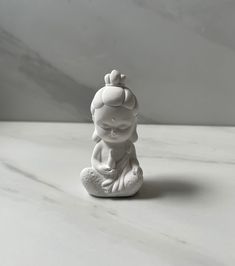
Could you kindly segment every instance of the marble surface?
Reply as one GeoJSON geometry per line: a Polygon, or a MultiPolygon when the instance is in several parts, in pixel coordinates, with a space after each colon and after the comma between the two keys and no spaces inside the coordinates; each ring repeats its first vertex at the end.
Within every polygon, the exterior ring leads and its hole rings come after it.
{"type": "Polygon", "coordinates": [[[106,265],[126,265],[209,266],[235,266],[235,192],[235,128],[229,127],[158,126],[139,126],[138,130],[140,138],[136,146],[139,159],[144,171],[145,181],[144,186],[133,199],[100,199],[89,196],[79,181],[80,170],[89,165],[93,144],[90,138],[94,128],[91,124],[0,122],[0,266],[23,266],[106,265]]]}
{"type": "Polygon", "coordinates": [[[63,121],[87,122],[89,114],[87,106],[95,92],[103,83],[103,74],[117,68],[129,77],[128,85],[141,100],[140,111],[144,118],[141,122],[176,124],[235,125],[234,85],[235,81],[235,0],[229,0],[99,0],[0,0],[0,120],[63,121]]]}

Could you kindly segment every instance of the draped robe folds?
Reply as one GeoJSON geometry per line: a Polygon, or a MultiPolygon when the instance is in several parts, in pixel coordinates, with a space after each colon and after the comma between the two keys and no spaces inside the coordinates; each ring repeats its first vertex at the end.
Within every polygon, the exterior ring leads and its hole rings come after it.
{"type": "Polygon", "coordinates": [[[131,147],[129,147],[128,151],[126,151],[123,157],[117,162],[113,159],[112,152],[112,150],[109,151],[109,154],[107,162],[107,166],[111,168],[111,169],[116,168],[117,170],[117,176],[114,178],[108,178],[102,182],[102,187],[110,192],[115,192],[120,191],[125,188],[126,184],[125,176],[129,173],[132,172],[131,157],[131,151],[130,153],[131,147]]]}

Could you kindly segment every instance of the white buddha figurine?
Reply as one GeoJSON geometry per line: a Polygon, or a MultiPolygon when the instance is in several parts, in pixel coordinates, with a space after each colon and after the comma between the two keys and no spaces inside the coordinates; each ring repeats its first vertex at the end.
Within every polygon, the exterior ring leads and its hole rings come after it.
{"type": "Polygon", "coordinates": [[[93,121],[95,126],[95,130],[93,134],[93,139],[96,143],[91,160],[91,168],[87,168],[83,169],[80,175],[83,184],[89,194],[99,197],[122,197],[134,195],[139,190],[143,183],[143,172],[136,157],[136,153],[134,143],[138,138],[136,130],[137,122],[137,114],[138,104],[135,95],[124,85],[125,76],[114,69],[110,74],[105,75],[105,86],[96,93],[91,104],[91,110],[93,121]]]}

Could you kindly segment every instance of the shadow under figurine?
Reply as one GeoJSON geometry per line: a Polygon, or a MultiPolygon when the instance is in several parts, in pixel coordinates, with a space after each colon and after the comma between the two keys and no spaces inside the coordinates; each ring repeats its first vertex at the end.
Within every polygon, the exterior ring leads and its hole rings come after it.
{"type": "Polygon", "coordinates": [[[138,103],[136,98],[129,88],[125,87],[124,81],[126,76],[115,70],[114,70],[109,74],[105,74],[105,86],[96,93],[91,104],[91,110],[93,121],[95,126],[95,130],[92,137],[96,143],[91,160],[91,167],[83,169],[80,175],[83,184],[89,194],[99,197],[125,197],[134,195],[139,190],[143,183],[143,173],[136,156],[134,143],[138,138],[136,130],[137,122],[138,103]]]}

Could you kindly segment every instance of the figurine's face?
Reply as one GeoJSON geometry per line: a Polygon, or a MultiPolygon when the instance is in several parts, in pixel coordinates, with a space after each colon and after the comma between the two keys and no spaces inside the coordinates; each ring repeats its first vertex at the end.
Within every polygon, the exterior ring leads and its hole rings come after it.
{"type": "Polygon", "coordinates": [[[102,139],[107,142],[116,143],[124,142],[130,138],[132,134],[135,129],[135,117],[132,111],[124,107],[112,107],[104,105],[102,108],[96,109],[93,118],[97,134],[102,139]]]}

